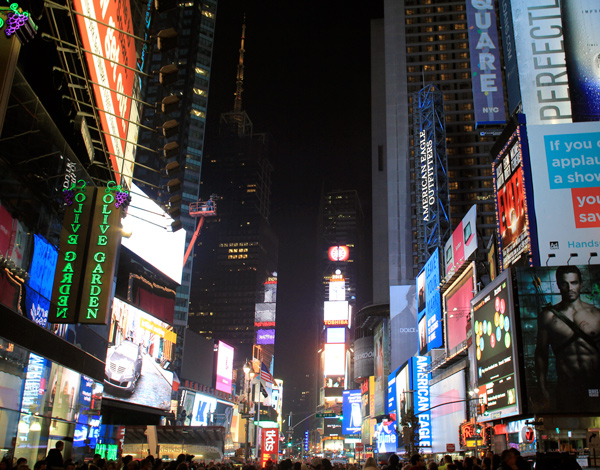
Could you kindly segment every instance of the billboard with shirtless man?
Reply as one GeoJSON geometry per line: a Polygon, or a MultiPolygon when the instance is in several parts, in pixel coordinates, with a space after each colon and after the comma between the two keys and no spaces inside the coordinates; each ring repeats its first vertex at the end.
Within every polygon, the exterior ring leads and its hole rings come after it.
{"type": "Polygon", "coordinates": [[[525,378],[529,412],[539,413],[548,411],[569,413],[580,412],[600,413],[600,265],[572,266],[516,268],[516,280],[520,310],[525,378]]]}

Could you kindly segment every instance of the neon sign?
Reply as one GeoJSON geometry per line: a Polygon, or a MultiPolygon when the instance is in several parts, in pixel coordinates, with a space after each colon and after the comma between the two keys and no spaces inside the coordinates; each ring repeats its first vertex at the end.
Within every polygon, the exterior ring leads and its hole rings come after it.
{"type": "MultiPolygon", "coordinates": [[[[11,3],[8,8],[11,10],[7,15],[7,25],[5,29],[5,33],[8,38],[13,34],[29,21],[29,12],[25,11],[19,12],[20,8],[17,3],[11,3]]],[[[0,18],[0,30],[5,24],[4,20],[0,18]]],[[[0,7],[1,10],[6,10],[6,7],[0,7]]]]}
{"type": "Polygon", "coordinates": [[[67,206],[63,220],[57,265],[52,296],[52,303],[48,320],[52,323],[76,323],[77,307],[80,289],[78,281],[82,277],[85,260],[84,250],[88,239],[87,235],[96,188],[92,187],[87,187],[85,181],[80,180],[63,190],[63,199],[67,206]]]}
{"type": "Polygon", "coordinates": [[[88,261],[85,271],[79,323],[105,324],[110,308],[111,291],[113,287],[114,268],[116,261],[117,249],[120,243],[120,231],[121,207],[127,204],[129,193],[113,182],[109,182],[103,194],[98,194],[91,226],[90,242],[89,246],[88,261]]]}

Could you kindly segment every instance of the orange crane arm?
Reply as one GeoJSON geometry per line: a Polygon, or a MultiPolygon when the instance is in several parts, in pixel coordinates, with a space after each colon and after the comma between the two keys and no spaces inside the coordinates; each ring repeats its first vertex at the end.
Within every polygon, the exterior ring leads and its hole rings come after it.
{"type": "Polygon", "coordinates": [[[196,240],[199,234],[204,222],[205,216],[201,216],[198,225],[185,253],[183,261],[183,265],[184,267],[192,250],[196,240]]]}

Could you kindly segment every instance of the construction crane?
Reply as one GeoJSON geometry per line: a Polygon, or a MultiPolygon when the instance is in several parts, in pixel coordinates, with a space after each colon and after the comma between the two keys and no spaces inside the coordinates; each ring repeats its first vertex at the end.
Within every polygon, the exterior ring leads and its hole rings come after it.
{"type": "Polygon", "coordinates": [[[184,267],[186,263],[198,236],[203,225],[205,217],[215,216],[217,207],[215,200],[219,198],[213,193],[206,202],[201,200],[189,204],[189,216],[196,218],[200,218],[196,229],[185,253],[183,261],[184,267]]]}

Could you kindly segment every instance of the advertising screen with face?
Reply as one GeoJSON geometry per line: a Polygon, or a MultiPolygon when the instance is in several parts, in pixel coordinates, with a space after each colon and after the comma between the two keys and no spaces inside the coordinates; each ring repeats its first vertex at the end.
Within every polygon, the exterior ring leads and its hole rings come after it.
{"type": "Polygon", "coordinates": [[[479,396],[486,405],[490,419],[498,419],[518,414],[520,410],[520,403],[518,391],[518,371],[516,340],[512,290],[510,271],[506,271],[482,291],[472,302],[473,316],[472,322],[474,327],[473,334],[476,353],[476,373],[479,396]]]}
{"type": "Polygon", "coordinates": [[[596,265],[524,268],[515,269],[523,345],[524,374],[528,411],[534,413],[550,412],[555,413],[600,412],[600,353],[598,347],[600,343],[600,266],[596,265]]]}
{"type": "Polygon", "coordinates": [[[104,397],[170,411],[171,394],[173,381],[173,373],[170,369],[176,341],[176,334],[172,327],[141,310],[114,297],[113,303],[110,334],[106,360],[104,384],[105,384],[104,397]]]}

